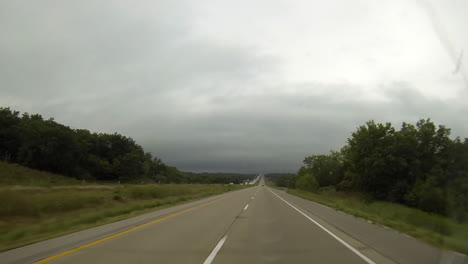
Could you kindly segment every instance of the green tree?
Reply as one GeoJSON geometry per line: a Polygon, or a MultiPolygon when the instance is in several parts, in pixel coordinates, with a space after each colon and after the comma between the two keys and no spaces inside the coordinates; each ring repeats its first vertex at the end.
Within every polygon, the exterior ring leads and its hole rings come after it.
{"type": "Polygon", "coordinates": [[[299,176],[296,182],[296,188],[302,190],[314,192],[318,190],[319,186],[316,179],[312,174],[308,173],[305,174],[300,176],[299,176]]]}
{"type": "Polygon", "coordinates": [[[305,166],[312,175],[314,175],[317,180],[318,184],[322,187],[327,186],[335,186],[343,180],[344,172],[343,167],[344,163],[344,159],[343,155],[339,152],[332,152],[328,155],[314,155],[306,157],[303,162],[305,166]]]}
{"type": "Polygon", "coordinates": [[[0,108],[0,160],[11,161],[16,161],[17,156],[17,152],[20,145],[19,131],[19,127],[20,121],[19,112],[10,110],[10,108],[0,108]]]}
{"type": "Polygon", "coordinates": [[[72,177],[83,179],[106,181],[133,181],[145,178],[151,179],[162,178],[169,179],[174,182],[184,182],[184,175],[175,169],[168,169],[158,158],[154,158],[148,153],[144,153],[143,148],[132,139],[116,133],[112,134],[93,133],[83,129],[72,129],[56,122],[52,119],[45,120],[41,115],[36,114],[32,115],[25,113],[20,117],[19,112],[13,111],[8,108],[0,108],[0,159],[16,162],[29,167],[62,174],[72,177]]]}
{"type": "Polygon", "coordinates": [[[349,179],[354,187],[359,190],[369,194],[378,199],[384,199],[388,197],[389,191],[395,183],[395,174],[399,165],[399,159],[392,154],[392,147],[394,143],[394,138],[395,130],[390,123],[382,124],[370,121],[364,126],[360,126],[348,141],[349,147],[347,154],[348,161],[352,164],[347,168],[351,171],[347,174],[354,178],[349,179]]]}

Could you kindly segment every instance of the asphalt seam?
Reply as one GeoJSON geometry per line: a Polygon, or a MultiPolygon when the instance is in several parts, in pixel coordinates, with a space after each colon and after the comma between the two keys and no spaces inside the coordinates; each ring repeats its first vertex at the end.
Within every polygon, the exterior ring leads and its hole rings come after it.
{"type": "Polygon", "coordinates": [[[140,225],[134,226],[108,236],[106,236],[100,239],[95,240],[86,244],[64,251],[34,262],[36,264],[40,264],[45,263],[69,254],[91,246],[101,243],[131,232],[153,224],[159,223],[160,222],[177,216],[209,205],[216,202],[227,198],[232,195],[227,196],[222,196],[206,202],[166,215],[147,222],[140,225]]]}
{"type": "MultiPolygon", "coordinates": [[[[270,188],[275,190],[279,193],[283,195],[289,196],[293,199],[297,199],[302,200],[305,202],[310,202],[318,206],[349,216],[362,221],[368,222],[373,225],[377,227],[386,229],[420,243],[426,243],[418,239],[409,235],[384,225],[370,221],[362,217],[352,215],[342,211],[327,206],[314,201],[305,199],[301,197],[287,193],[286,191],[275,188],[270,188]]],[[[370,244],[366,243],[342,229],[329,222],[311,211],[301,206],[297,206],[296,203],[292,203],[305,212],[309,213],[313,216],[340,232],[341,232],[347,236],[351,239],[356,241],[364,245],[369,249],[373,251],[389,261],[399,264],[403,263],[396,260],[392,257],[387,254],[376,248],[370,244]]],[[[441,250],[438,255],[440,260],[444,258],[444,254],[451,254],[466,258],[461,262],[456,263],[468,263],[468,259],[466,255],[455,251],[451,251],[444,249],[438,249],[441,250]]]]}
{"type": "MultiPolygon", "coordinates": [[[[401,263],[397,261],[391,257],[377,249],[371,246],[359,239],[350,234],[344,230],[330,223],[321,217],[309,210],[302,207],[298,206],[295,203],[295,206],[300,207],[303,211],[305,211],[309,213],[313,216],[317,218],[331,226],[341,232],[353,239],[365,245],[365,249],[371,249],[373,250],[384,257],[396,263],[396,264],[400,264],[401,263]]],[[[326,206],[313,201],[304,199],[300,197],[294,196],[294,198],[297,198],[305,200],[303,201],[311,202],[315,204],[319,205],[328,209],[337,211],[341,213],[346,214],[346,213],[326,206]]],[[[385,226],[376,224],[372,222],[372,224],[381,227],[385,227],[392,230],[395,230],[385,226]]],[[[364,220],[366,219],[358,217],[351,215],[349,215],[359,219],[364,220]]],[[[285,192],[285,194],[292,195],[285,192]]],[[[401,232],[395,231],[398,232],[399,233],[401,232]]]]}
{"type": "Polygon", "coordinates": [[[276,196],[281,200],[301,214],[331,236],[347,248],[369,264],[376,264],[376,262],[375,262],[358,250],[329,230],[313,219],[305,213],[291,204],[283,198],[268,188],[268,190],[276,196]]]}
{"type": "MultiPolygon", "coordinates": [[[[248,206],[251,201],[251,199],[249,199],[246,204],[245,207],[243,207],[228,227],[221,237],[218,243],[210,254],[205,261],[204,264],[207,263],[211,263],[215,258],[217,254],[221,249],[221,247],[216,251],[216,255],[214,256],[212,256],[212,253],[215,252],[216,248],[221,241],[223,241],[224,242],[220,245],[222,246],[227,239],[227,235],[229,231],[237,220],[238,220],[240,216],[244,211],[245,210],[244,208],[248,206]],[[210,262],[206,262],[210,259],[210,257],[212,257],[211,259],[210,262]]],[[[257,189],[254,195],[255,196],[258,190],[257,189]]]]}
{"type": "Polygon", "coordinates": [[[226,235],[222,237],[222,238],[215,247],[207,258],[203,263],[204,264],[211,264],[214,260],[218,253],[221,249],[227,239],[227,235],[226,235]]]}
{"type": "Polygon", "coordinates": [[[384,257],[389,259],[397,264],[401,264],[400,263],[389,256],[385,254],[379,250],[371,246],[359,239],[353,236],[347,232],[340,228],[330,223],[321,217],[315,214],[311,211],[307,209],[300,208],[309,213],[313,216],[328,224],[336,229],[341,232],[345,234],[351,238],[365,245],[365,247],[360,247],[363,249],[371,249],[378,253],[384,257]]]}

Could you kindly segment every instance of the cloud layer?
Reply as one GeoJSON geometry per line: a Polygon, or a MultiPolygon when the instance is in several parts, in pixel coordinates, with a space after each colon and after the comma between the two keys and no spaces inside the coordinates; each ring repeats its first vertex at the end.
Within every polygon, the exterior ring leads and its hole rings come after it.
{"type": "MultiPolygon", "coordinates": [[[[415,122],[420,118],[430,117],[436,122],[452,128],[455,136],[468,137],[466,121],[468,92],[461,75],[452,75],[455,65],[444,49],[424,8],[416,1],[384,1],[377,4],[366,0],[352,2],[335,0],[294,2],[285,1],[235,1],[141,1],[131,4],[126,1],[93,1],[67,2],[44,1],[31,3],[5,0],[0,5],[0,71],[0,105],[22,111],[37,112],[73,127],[102,132],[118,132],[132,137],[147,150],[183,170],[257,172],[296,171],[304,156],[341,148],[356,127],[371,119],[381,122],[391,121],[398,127],[402,121],[415,122]]],[[[460,23],[468,24],[461,11],[463,7],[459,1],[448,1],[445,5],[433,6],[455,51],[468,47],[468,41],[460,29],[460,23]]]]}

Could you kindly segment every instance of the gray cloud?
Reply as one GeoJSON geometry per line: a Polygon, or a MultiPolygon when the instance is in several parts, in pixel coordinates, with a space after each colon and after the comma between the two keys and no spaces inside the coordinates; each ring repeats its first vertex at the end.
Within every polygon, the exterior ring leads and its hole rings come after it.
{"type": "MultiPolygon", "coordinates": [[[[208,115],[199,115],[188,118],[178,117],[174,123],[168,122],[161,128],[159,136],[144,144],[164,154],[163,158],[174,162],[184,169],[213,170],[222,167],[227,170],[264,171],[295,170],[306,155],[322,153],[341,148],[354,130],[360,125],[371,119],[381,122],[392,122],[397,129],[403,121],[414,123],[421,118],[432,118],[437,124],[444,124],[452,128],[454,136],[466,137],[468,129],[464,121],[464,115],[468,110],[461,100],[444,101],[427,98],[406,83],[395,83],[382,90],[387,96],[385,101],[375,102],[360,99],[363,95],[358,93],[351,97],[340,97],[337,93],[329,92],[312,96],[294,95],[273,95],[251,96],[247,98],[231,98],[238,103],[234,108],[220,106],[208,115]],[[163,138],[170,138],[169,142],[163,138]]],[[[151,136],[144,133],[138,136],[144,141],[151,136]]],[[[343,86],[356,92],[356,88],[343,86]]]]}
{"type": "MultiPolygon", "coordinates": [[[[410,79],[407,73],[390,75],[368,70],[369,65],[359,63],[364,60],[375,66],[384,63],[383,56],[376,60],[367,50],[357,50],[368,41],[357,39],[351,49],[340,47],[339,53],[352,52],[350,62],[340,57],[332,58],[325,67],[320,64],[310,68],[310,80],[299,80],[289,75],[287,57],[304,34],[293,35],[298,39],[281,39],[280,52],[268,52],[250,40],[237,36],[231,31],[221,32],[218,38],[199,29],[196,21],[205,21],[203,16],[196,12],[196,1],[144,1],[136,3],[117,1],[111,5],[106,1],[55,2],[49,1],[26,3],[15,1],[1,1],[0,7],[0,54],[0,105],[23,111],[39,113],[75,128],[84,128],[100,132],[118,132],[132,137],[147,150],[183,170],[259,172],[292,171],[297,169],[306,155],[322,153],[341,148],[355,128],[371,119],[381,122],[392,121],[397,128],[402,121],[415,122],[420,118],[431,117],[436,122],[453,128],[453,134],[466,137],[468,132],[463,115],[468,112],[466,92],[454,95],[442,89],[457,87],[457,80],[438,74],[431,87],[432,95],[422,92],[419,76],[410,79]],[[344,65],[356,65],[347,68],[346,72],[355,73],[358,81],[369,75],[379,76],[377,85],[334,77],[344,65]],[[284,43],[290,43],[289,51],[284,48],[284,43]],[[225,38],[231,34],[235,40],[225,38]]],[[[308,48],[304,61],[307,67],[318,57],[324,62],[320,48],[308,48]]],[[[340,21],[335,25],[333,17],[325,18],[331,29],[342,28],[347,17],[340,12],[340,21]]],[[[377,44],[372,42],[372,53],[384,54],[395,51],[387,46],[375,48],[377,44]]],[[[295,31],[285,31],[287,24],[284,19],[278,26],[281,31],[274,34],[292,36],[295,31]]],[[[251,19],[262,19],[262,9],[249,10],[251,19]]],[[[324,40],[331,41],[331,31],[323,28],[324,40]]],[[[349,18],[361,17],[359,8],[355,8],[349,18]]],[[[353,25],[353,29],[365,36],[366,29],[353,25]]],[[[314,30],[321,29],[315,24],[314,30]]]]}

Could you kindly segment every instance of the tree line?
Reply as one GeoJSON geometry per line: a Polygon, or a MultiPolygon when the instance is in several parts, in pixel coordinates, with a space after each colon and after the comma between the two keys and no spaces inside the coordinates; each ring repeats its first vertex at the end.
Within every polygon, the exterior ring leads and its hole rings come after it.
{"type": "Polygon", "coordinates": [[[296,174],[289,174],[277,175],[272,178],[277,185],[290,188],[297,188],[310,191],[316,191],[320,188],[331,186],[340,191],[364,193],[366,199],[388,201],[402,204],[429,212],[452,216],[461,221],[467,219],[468,215],[468,139],[450,138],[450,129],[442,125],[437,126],[429,119],[421,119],[415,125],[404,122],[399,130],[395,129],[391,123],[377,123],[372,120],[357,128],[348,139],[347,143],[340,151],[333,151],[325,155],[312,155],[305,158],[302,166],[296,174]]]}
{"type": "Polygon", "coordinates": [[[185,172],[188,183],[212,183],[225,184],[227,183],[240,184],[248,182],[254,179],[257,176],[254,174],[246,174],[228,173],[224,173],[220,172],[214,173],[200,172],[202,173],[185,172]]]}
{"type": "Polygon", "coordinates": [[[58,123],[52,119],[44,119],[41,115],[24,113],[0,107],[0,160],[18,164],[35,169],[51,172],[82,180],[120,182],[125,183],[147,181],[158,183],[238,183],[252,176],[231,174],[225,175],[221,173],[206,175],[180,172],[176,167],[168,166],[158,158],[147,152],[131,138],[119,134],[93,133],[84,129],[74,129],[58,123]]]}

